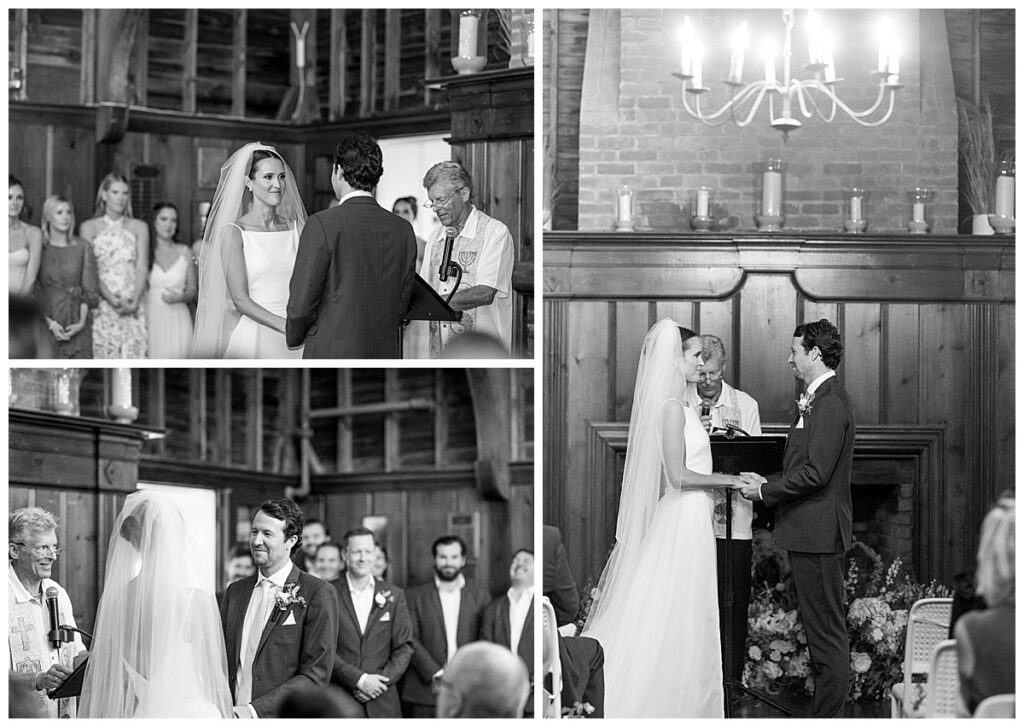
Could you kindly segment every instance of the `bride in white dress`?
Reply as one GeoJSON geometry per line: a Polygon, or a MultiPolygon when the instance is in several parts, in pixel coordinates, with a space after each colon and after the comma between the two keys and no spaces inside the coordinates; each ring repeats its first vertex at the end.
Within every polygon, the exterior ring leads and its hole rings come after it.
{"type": "Polygon", "coordinates": [[[103,591],[98,608],[93,641],[77,716],[103,718],[144,717],[194,717],[231,718],[232,711],[223,634],[212,579],[203,575],[202,558],[186,535],[185,521],[170,495],[147,489],[129,494],[115,524],[109,545],[103,591]]]}
{"type": "Polygon", "coordinates": [[[192,356],[203,358],[280,359],[301,357],[301,348],[288,349],[284,334],[289,287],[300,235],[306,220],[305,210],[297,191],[296,180],[289,167],[273,147],[256,142],[245,145],[234,153],[222,167],[220,180],[208,218],[199,262],[200,276],[199,296],[192,356]]]}
{"type": "Polygon", "coordinates": [[[700,336],[666,318],[655,324],[646,336],[640,358],[632,408],[614,548],[605,567],[583,635],[599,639],[605,651],[605,717],[724,717],[724,700],[717,597],[716,552],[712,524],[714,488],[743,486],[748,476],[713,474],[710,440],[696,412],[684,405],[686,387],[696,385],[702,365],[700,336]]]}

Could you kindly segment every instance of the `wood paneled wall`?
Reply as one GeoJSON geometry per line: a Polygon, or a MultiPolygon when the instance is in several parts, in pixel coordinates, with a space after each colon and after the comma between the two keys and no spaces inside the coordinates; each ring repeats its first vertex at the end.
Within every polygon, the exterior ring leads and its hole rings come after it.
{"type": "Polygon", "coordinates": [[[788,424],[799,389],[786,364],[793,329],[797,323],[827,316],[842,332],[846,354],[838,372],[852,397],[858,425],[898,425],[944,429],[943,482],[931,484],[947,493],[930,531],[917,536],[942,541],[931,574],[946,581],[973,562],[981,519],[998,492],[1014,483],[1014,241],[970,237],[888,238],[712,236],[632,234],[545,233],[545,344],[544,521],[561,526],[579,584],[597,580],[615,533],[597,531],[586,515],[592,497],[616,502],[614,494],[596,488],[587,445],[594,422],[628,422],[639,351],[648,327],[663,316],[724,340],[729,356],[727,380],[757,398],[764,423],[788,424]]]}

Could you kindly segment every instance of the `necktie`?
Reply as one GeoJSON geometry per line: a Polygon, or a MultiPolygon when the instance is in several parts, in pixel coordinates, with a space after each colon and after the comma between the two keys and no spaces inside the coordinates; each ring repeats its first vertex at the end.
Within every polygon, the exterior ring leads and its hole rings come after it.
{"type": "Polygon", "coordinates": [[[248,705],[252,700],[252,666],[260,640],[274,601],[270,590],[273,585],[269,579],[263,579],[253,593],[253,600],[246,614],[247,623],[243,625],[243,633],[247,633],[247,637],[243,644],[240,653],[240,668],[237,675],[236,705],[248,705]]]}

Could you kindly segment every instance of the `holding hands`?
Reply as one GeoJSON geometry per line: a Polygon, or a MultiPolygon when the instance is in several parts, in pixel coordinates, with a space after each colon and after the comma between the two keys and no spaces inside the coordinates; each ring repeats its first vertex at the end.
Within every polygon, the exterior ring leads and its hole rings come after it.
{"type": "Polygon", "coordinates": [[[740,488],[742,497],[750,501],[758,501],[761,499],[760,494],[760,486],[768,481],[767,479],[756,473],[746,472],[741,473],[739,477],[743,484],[740,488]]]}

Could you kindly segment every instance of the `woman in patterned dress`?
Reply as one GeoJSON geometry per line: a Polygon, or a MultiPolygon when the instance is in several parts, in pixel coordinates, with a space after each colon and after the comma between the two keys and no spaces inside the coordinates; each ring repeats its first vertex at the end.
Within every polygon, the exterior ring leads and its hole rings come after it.
{"type": "Polygon", "coordinates": [[[145,357],[147,346],[147,325],[144,298],[147,274],[149,235],[147,225],[132,216],[129,184],[125,176],[111,172],[102,180],[97,193],[96,206],[97,216],[82,223],[79,235],[91,244],[98,266],[101,299],[93,323],[93,358],[133,359],[145,357]]]}

